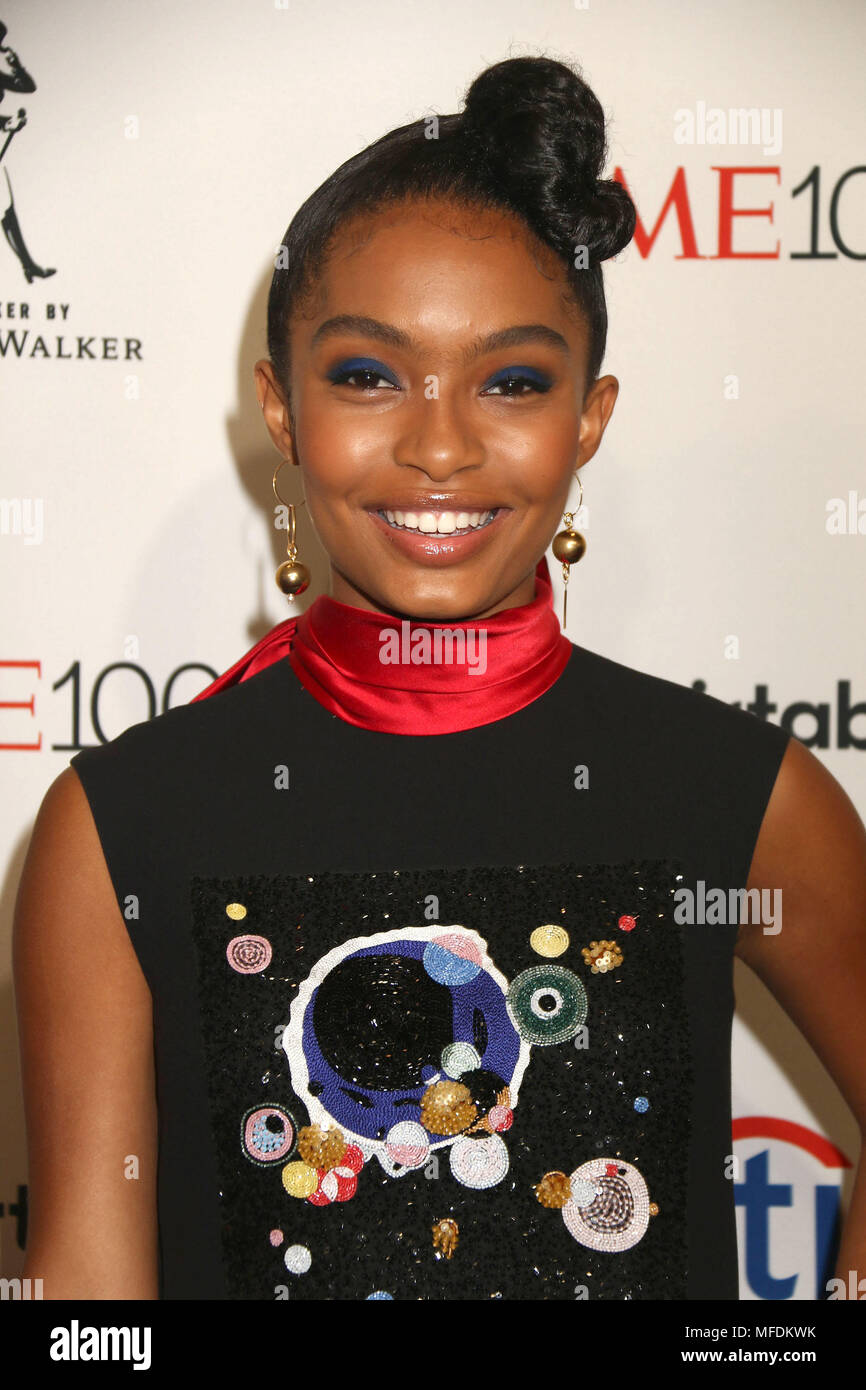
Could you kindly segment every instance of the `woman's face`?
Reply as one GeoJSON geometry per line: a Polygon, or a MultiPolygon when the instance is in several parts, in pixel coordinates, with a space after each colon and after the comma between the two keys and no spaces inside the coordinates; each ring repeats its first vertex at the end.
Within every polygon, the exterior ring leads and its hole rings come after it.
{"type": "Polygon", "coordinates": [[[589,336],[579,312],[566,297],[565,271],[553,251],[534,241],[519,220],[504,213],[466,209],[440,200],[408,203],[357,219],[341,230],[318,285],[315,307],[290,325],[292,419],[268,359],[256,364],[257,394],[276,448],[301,464],[308,515],[332,563],[331,595],[340,602],[404,617],[447,622],[478,618],[533,600],[535,567],[561,524],[575,470],[595,454],[615,402],[619,383],[610,375],[597,381],[583,398],[589,336]],[[395,529],[380,513],[414,514],[421,528],[395,529]],[[461,539],[468,518],[493,511],[493,519],[461,539]]]}

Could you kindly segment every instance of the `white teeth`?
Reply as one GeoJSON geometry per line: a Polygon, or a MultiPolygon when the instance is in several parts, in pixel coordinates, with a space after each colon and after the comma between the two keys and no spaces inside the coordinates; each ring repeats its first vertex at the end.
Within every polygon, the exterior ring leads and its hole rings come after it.
{"type": "Polygon", "coordinates": [[[419,513],[386,510],[380,514],[385,516],[390,525],[419,531],[426,534],[452,534],[456,532],[479,528],[487,523],[494,515],[493,511],[456,512],[448,511],[437,513],[429,511],[419,513]]]}

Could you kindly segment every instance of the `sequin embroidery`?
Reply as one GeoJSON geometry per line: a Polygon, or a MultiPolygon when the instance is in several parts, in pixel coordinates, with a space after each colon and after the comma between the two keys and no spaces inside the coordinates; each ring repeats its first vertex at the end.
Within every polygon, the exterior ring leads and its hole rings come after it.
{"type": "Polygon", "coordinates": [[[562,1206],[562,1216],[567,1228],[578,1242],[593,1249],[607,1251],[625,1251],[638,1243],[646,1232],[650,1217],[650,1204],[647,1186],[643,1177],[634,1166],[623,1161],[600,1157],[580,1165],[571,1175],[572,1197],[562,1206]]]}
{"type": "Polygon", "coordinates": [[[689,1029],[683,989],[681,931],[672,918],[677,866],[667,860],[587,867],[568,865],[393,870],[192,880],[192,920],[219,1187],[226,1275],[231,1297],[272,1299],[289,1274],[291,1299],[573,1298],[576,1284],[587,1284],[591,1298],[683,1298],[686,1285],[685,1167],[692,1088],[689,1029]],[[226,970],[226,904],[243,904],[247,934],[267,941],[272,953],[265,971],[226,970]],[[580,951],[590,922],[608,950],[625,914],[642,920],[617,968],[593,974],[580,951]],[[417,926],[431,891],[447,906],[450,922],[417,926]],[[555,959],[538,962],[538,942],[565,946],[555,959]]]}

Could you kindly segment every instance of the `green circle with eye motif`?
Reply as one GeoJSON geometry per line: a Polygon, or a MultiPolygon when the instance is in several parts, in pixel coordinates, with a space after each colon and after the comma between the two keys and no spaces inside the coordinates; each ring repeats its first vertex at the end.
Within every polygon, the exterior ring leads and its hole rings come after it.
{"type": "Polygon", "coordinates": [[[587,994],[582,980],[573,972],[564,967],[551,964],[544,964],[527,968],[512,981],[507,994],[508,1011],[520,1035],[526,1042],[538,1045],[556,1044],[574,1037],[586,1019],[588,1010],[587,994]]]}

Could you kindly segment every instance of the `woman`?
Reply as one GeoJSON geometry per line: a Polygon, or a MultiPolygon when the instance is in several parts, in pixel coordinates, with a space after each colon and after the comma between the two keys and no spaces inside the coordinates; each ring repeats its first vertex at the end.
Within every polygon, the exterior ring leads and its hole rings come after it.
{"type": "MultiPolygon", "coordinates": [[[[780,729],[732,706],[570,644],[553,612],[545,550],[562,521],[574,474],[597,452],[617,398],[617,379],[598,375],[607,336],[601,264],[631,239],[635,211],[621,186],[603,180],[604,118],[595,96],[567,64],[530,57],[495,64],[472,83],[463,113],[396,129],[341,167],[296,213],[277,264],[268,307],[269,359],[256,364],[256,392],[275,447],[302,470],[310,518],[331,560],[331,593],[276,629],[197,699],[77,756],[49,790],[37,820],[17,905],[16,962],[33,1193],[28,1269],[52,1298],[631,1299],[737,1298],[736,1234],[729,1162],[732,954],[759,972],[811,1041],[857,1113],[863,1115],[865,835],[851,802],[815,757],[780,729]],[[783,929],[728,907],[743,887],[783,890],[783,929]],[[688,926],[681,907],[702,886],[724,904],[717,921],[688,926]]],[[[844,1234],[839,1269],[863,1268],[866,1222],[861,1178],[844,1234]]],[[[283,586],[298,594],[306,584],[290,526],[283,586]]],[[[559,554],[579,554],[567,517],[559,554]]]]}

